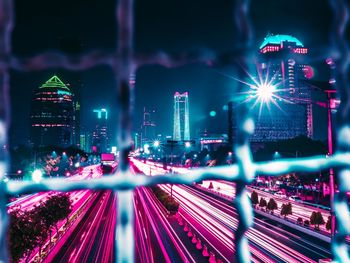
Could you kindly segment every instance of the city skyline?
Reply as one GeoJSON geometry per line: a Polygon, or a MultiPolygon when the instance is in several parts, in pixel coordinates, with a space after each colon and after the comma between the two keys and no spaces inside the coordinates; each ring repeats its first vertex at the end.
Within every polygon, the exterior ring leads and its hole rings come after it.
{"type": "MultiPolygon", "coordinates": [[[[136,78],[134,127],[138,127],[142,122],[143,107],[162,108],[162,113],[158,120],[160,133],[171,133],[172,125],[166,121],[172,114],[172,109],[165,109],[171,102],[171,94],[186,87],[193,96],[191,106],[193,115],[192,126],[202,130],[216,127],[215,123],[225,123],[226,116],[222,109],[232,97],[236,84],[228,77],[238,70],[230,66],[230,53],[235,47],[235,33],[233,29],[222,26],[232,22],[231,3],[227,2],[212,3],[204,1],[200,12],[196,10],[195,4],[189,4],[185,1],[167,3],[173,7],[174,12],[182,10],[184,23],[194,24],[184,32],[176,29],[176,16],[169,15],[170,10],[161,3],[154,3],[147,5],[138,2],[138,7],[145,11],[138,13],[137,27],[136,36],[139,40],[135,51],[142,53],[157,49],[169,51],[175,54],[189,49],[206,51],[209,57],[211,52],[222,52],[222,60],[212,66],[194,64],[171,69],[155,65],[146,66],[138,69],[136,78]],[[200,95],[203,90],[212,95],[210,101],[200,95]],[[197,14],[197,21],[193,23],[191,14],[197,14]],[[215,119],[208,114],[212,111],[217,111],[215,119]],[[172,28],[171,34],[165,30],[166,26],[172,28]],[[156,10],[165,10],[162,14],[156,10]],[[208,45],[208,50],[201,48],[208,45]],[[166,100],[156,100],[160,97],[166,100]],[[189,32],[194,31],[193,37],[189,32]],[[166,37],[160,38],[163,33],[166,37]]],[[[113,16],[112,9],[113,2],[109,1],[104,5],[95,6],[93,1],[84,3],[82,8],[77,0],[74,4],[69,3],[70,9],[64,8],[69,2],[61,1],[54,13],[39,12],[40,8],[44,8],[48,5],[43,1],[38,1],[28,7],[26,3],[18,3],[16,10],[18,19],[13,36],[13,51],[20,56],[27,56],[43,50],[56,50],[75,55],[83,54],[100,45],[108,51],[114,48],[115,32],[106,25],[112,22],[113,16]],[[103,18],[96,21],[83,19],[78,23],[72,23],[73,27],[66,27],[62,30],[62,24],[74,21],[74,14],[78,11],[103,18]],[[48,27],[40,22],[50,20],[61,21],[48,27]],[[99,28],[106,28],[106,33],[96,32],[99,28]],[[59,18],[62,14],[66,17],[65,22],[59,18]],[[29,38],[27,31],[32,28],[32,34],[29,38]],[[27,10],[33,10],[30,19],[27,10]],[[94,28],[89,33],[86,28],[94,28]],[[21,45],[25,41],[26,45],[21,45]]],[[[23,138],[29,138],[28,129],[30,123],[23,121],[23,112],[29,109],[29,104],[23,99],[29,95],[31,89],[35,89],[38,84],[55,72],[62,74],[68,81],[80,79],[83,86],[72,84],[72,89],[79,94],[82,109],[81,126],[86,126],[91,117],[84,103],[89,102],[93,108],[108,108],[112,116],[116,116],[115,108],[112,107],[116,93],[114,87],[115,81],[110,71],[104,67],[98,67],[85,73],[64,71],[57,68],[29,74],[27,73],[13,72],[11,77],[12,93],[21,92],[23,96],[12,96],[12,111],[13,115],[11,141],[15,144],[27,142],[23,138]],[[111,96],[104,95],[111,92],[111,96]]],[[[252,21],[255,26],[256,51],[268,33],[293,35],[310,47],[311,57],[315,58],[330,41],[326,30],[329,26],[329,11],[327,3],[318,3],[319,17],[311,19],[308,15],[315,5],[311,2],[300,1],[300,4],[288,2],[286,4],[293,12],[286,12],[284,7],[276,1],[268,1],[264,4],[257,1],[252,4],[252,21]],[[313,32],[312,38],[308,32],[313,32]]],[[[315,79],[325,77],[324,70],[315,70],[315,79]]],[[[325,133],[315,137],[325,139],[325,133]]],[[[191,130],[191,134],[196,134],[197,130],[191,130]]],[[[217,129],[226,129],[223,125],[217,129]]],[[[117,127],[110,127],[115,132],[117,127]]]]}
{"type": "Polygon", "coordinates": [[[254,262],[348,262],[350,258],[350,231],[347,227],[350,215],[350,185],[346,182],[349,174],[350,130],[349,72],[350,8],[347,0],[312,1],[234,0],[168,0],[107,0],[102,3],[95,0],[26,1],[0,0],[0,184],[2,188],[0,199],[0,262],[90,262],[97,263],[124,262],[128,263],[179,262],[241,263],[254,262]]]}

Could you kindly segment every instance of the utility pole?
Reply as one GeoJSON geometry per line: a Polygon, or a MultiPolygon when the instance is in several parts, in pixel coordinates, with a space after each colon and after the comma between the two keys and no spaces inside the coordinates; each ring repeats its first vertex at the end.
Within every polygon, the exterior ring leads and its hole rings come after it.
{"type": "MultiPolygon", "coordinates": [[[[335,102],[331,95],[332,94],[336,93],[336,89],[332,89],[332,84],[330,85],[332,77],[329,82],[319,82],[318,84],[314,84],[308,80],[307,83],[311,84],[311,87],[315,88],[324,92],[327,94],[327,102],[312,101],[308,100],[302,100],[305,101],[310,102],[327,109],[327,130],[328,146],[328,150],[329,156],[333,155],[333,145],[332,124],[332,120],[331,111],[336,108],[336,104],[331,102],[335,102]],[[320,88],[321,85],[324,88],[320,88]]],[[[330,167],[329,172],[330,179],[329,180],[330,195],[331,221],[331,236],[333,236],[335,232],[335,225],[334,202],[334,195],[335,191],[334,178],[334,169],[330,167]]],[[[334,70],[334,64],[332,61],[326,62],[330,67],[332,72],[334,70]]]]}
{"type": "MultiPolygon", "coordinates": [[[[327,110],[328,140],[328,151],[330,156],[333,155],[333,143],[332,126],[332,122],[331,109],[332,111],[331,104],[331,94],[337,92],[334,90],[326,90],[327,96],[327,110]]],[[[329,178],[330,190],[330,197],[331,217],[331,236],[334,236],[335,232],[335,223],[334,202],[334,195],[335,191],[334,178],[334,171],[332,167],[329,169],[329,173],[330,179],[329,178]]]]}

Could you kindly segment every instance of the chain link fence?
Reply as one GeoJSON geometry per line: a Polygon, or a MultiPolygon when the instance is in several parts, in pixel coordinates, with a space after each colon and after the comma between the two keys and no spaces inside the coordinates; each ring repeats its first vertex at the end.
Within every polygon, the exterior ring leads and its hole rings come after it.
{"type": "MultiPolygon", "coordinates": [[[[332,240],[332,251],[335,262],[350,262],[349,250],[344,238],[350,234],[350,212],[345,193],[350,190],[350,98],[349,67],[350,55],[345,33],[349,17],[349,7],[346,0],[328,0],[333,13],[333,24],[330,34],[331,44],[325,58],[331,57],[335,63],[335,74],[336,84],[342,103],[337,115],[337,152],[329,158],[317,156],[308,158],[298,158],[291,160],[282,160],[260,163],[253,162],[248,138],[254,133],[254,121],[245,107],[239,108],[237,116],[239,121],[237,139],[234,148],[238,164],[227,166],[193,170],[184,176],[172,175],[149,177],[142,175],[132,176],[129,170],[128,157],[131,146],[131,102],[134,94],[133,85],[129,85],[129,76],[134,74],[137,68],[146,64],[155,63],[170,67],[196,62],[206,62],[207,56],[199,52],[196,57],[190,56],[182,56],[176,59],[166,54],[139,57],[133,53],[134,13],[134,0],[118,0],[115,11],[118,30],[118,41],[115,53],[107,53],[97,50],[73,59],[65,54],[52,52],[44,53],[25,59],[17,57],[11,52],[11,36],[14,25],[14,0],[0,0],[0,151],[0,179],[3,178],[9,166],[8,146],[8,134],[10,119],[10,98],[9,71],[13,69],[21,71],[33,71],[59,67],[69,70],[84,70],[100,65],[107,65],[112,68],[117,82],[118,104],[118,146],[120,150],[120,161],[118,174],[109,177],[77,182],[60,179],[44,179],[40,183],[11,181],[0,181],[0,261],[8,262],[7,241],[6,237],[8,221],[6,205],[6,195],[14,195],[48,190],[67,191],[82,189],[113,189],[117,195],[117,220],[115,248],[116,252],[116,262],[134,262],[133,205],[133,188],[140,186],[149,186],[162,183],[191,184],[196,181],[211,179],[222,179],[236,182],[236,198],[233,203],[237,209],[240,223],[235,234],[236,254],[235,262],[250,262],[248,242],[244,234],[253,222],[253,213],[250,201],[246,193],[245,186],[251,182],[256,174],[275,176],[292,172],[312,172],[330,168],[337,168],[339,192],[335,194],[334,207],[338,230],[332,240]]],[[[235,27],[238,31],[240,46],[238,61],[248,69],[253,57],[252,45],[253,41],[253,29],[250,22],[249,10],[250,0],[236,0],[234,5],[235,27]]]]}

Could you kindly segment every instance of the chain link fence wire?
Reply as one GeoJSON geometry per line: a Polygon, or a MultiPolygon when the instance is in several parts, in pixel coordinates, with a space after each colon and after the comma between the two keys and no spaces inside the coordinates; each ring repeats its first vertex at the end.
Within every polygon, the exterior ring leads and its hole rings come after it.
{"type": "MultiPolygon", "coordinates": [[[[238,162],[234,165],[191,170],[185,175],[165,175],[154,177],[140,175],[132,176],[129,170],[128,155],[131,148],[131,125],[132,103],[134,94],[133,85],[129,83],[129,76],[134,74],[137,68],[143,65],[156,63],[168,67],[173,67],[196,62],[207,62],[209,53],[199,51],[196,55],[184,55],[175,58],[165,53],[152,54],[148,56],[139,56],[133,53],[134,13],[134,0],[120,0],[116,3],[115,11],[118,34],[116,53],[107,53],[99,49],[75,58],[56,52],[47,52],[26,59],[17,57],[11,51],[11,36],[14,25],[14,0],[0,0],[0,148],[0,262],[8,262],[8,256],[6,240],[8,220],[6,205],[6,196],[52,190],[67,191],[82,189],[113,189],[118,196],[117,209],[117,221],[115,246],[116,252],[115,262],[134,262],[133,208],[132,204],[133,188],[140,186],[148,186],[165,183],[184,184],[190,185],[194,182],[210,179],[222,179],[236,182],[236,197],[234,204],[238,212],[239,225],[235,235],[236,255],[234,261],[239,262],[250,262],[248,242],[244,234],[253,223],[253,209],[244,187],[251,182],[256,174],[275,176],[292,172],[315,172],[323,169],[338,168],[339,192],[335,194],[334,207],[338,230],[332,240],[332,251],[335,262],[350,262],[349,250],[344,238],[350,234],[350,216],[349,205],[346,199],[346,192],[350,190],[350,103],[349,66],[350,56],[349,47],[345,37],[345,32],[349,18],[349,7],[346,0],[329,0],[329,5],[333,12],[333,25],[330,34],[331,45],[327,54],[334,62],[335,85],[339,92],[342,104],[337,114],[337,152],[329,158],[318,156],[306,158],[285,159],[268,162],[255,163],[252,159],[252,153],[249,146],[249,137],[254,133],[254,121],[245,106],[240,107],[237,114],[238,124],[237,140],[234,147],[238,162]],[[10,119],[9,76],[10,69],[29,72],[59,67],[69,70],[85,70],[99,65],[107,65],[112,68],[118,84],[117,89],[118,94],[116,103],[119,107],[118,124],[118,146],[120,150],[120,168],[117,175],[84,181],[66,181],[62,178],[52,179],[44,179],[39,183],[24,181],[2,181],[9,167],[8,136],[10,119]]],[[[254,61],[252,48],[253,38],[253,29],[250,22],[249,8],[251,4],[249,0],[236,0],[234,7],[234,25],[238,32],[239,47],[238,60],[245,68],[249,69],[249,61],[254,61]]],[[[220,56],[210,52],[210,59],[215,61],[220,56]]]]}

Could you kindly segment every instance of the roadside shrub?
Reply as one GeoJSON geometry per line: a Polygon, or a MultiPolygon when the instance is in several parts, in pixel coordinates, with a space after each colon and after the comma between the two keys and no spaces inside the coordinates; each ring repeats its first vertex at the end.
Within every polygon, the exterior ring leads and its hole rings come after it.
{"type": "Polygon", "coordinates": [[[163,205],[166,209],[168,211],[172,214],[174,214],[177,212],[178,212],[179,207],[179,203],[172,197],[167,193],[157,186],[152,186],[151,189],[157,198],[163,205]]]}

